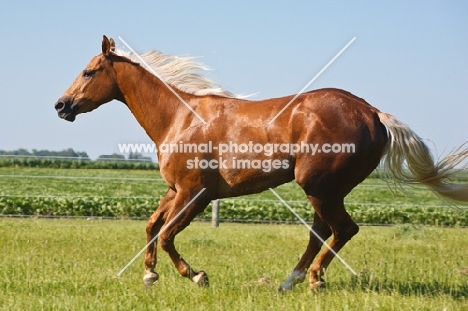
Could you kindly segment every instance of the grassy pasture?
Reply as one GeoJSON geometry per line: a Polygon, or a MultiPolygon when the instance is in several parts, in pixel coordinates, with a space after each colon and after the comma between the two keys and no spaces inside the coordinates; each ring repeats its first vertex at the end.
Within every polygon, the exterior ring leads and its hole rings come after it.
{"type": "Polygon", "coordinates": [[[21,219],[0,218],[0,247],[2,262],[0,266],[0,310],[468,310],[468,249],[466,245],[468,229],[403,225],[391,227],[362,227],[360,233],[339,253],[359,275],[354,277],[339,261],[332,262],[327,273],[327,289],[312,293],[306,284],[299,284],[293,292],[279,295],[276,290],[279,284],[286,279],[305,248],[308,236],[307,229],[299,225],[223,224],[216,230],[205,223],[195,222],[178,236],[176,244],[183,257],[197,269],[204,269],[210,277],[211,288],[203,289],[180,277],[166,254],[160,251],[157,271],[160,275],[160,282],[147,290],[142,285],[142,256],[119,277],[115,276],[143,246],[145,221],[119,220],[21,219]],[[256,282],[263,276],[269,276],[270,283],[256,282]]]}
{"type": "MultiPolygon", "coordinates": [[[[393,194],[381,179],[369,178],[346,198],[347,210],[358,220],[387,221],[389,214],[401,213],[398,219],[406,225],[391,227],[362,227],[360,232],[340,254],[359,275],[354,277],[338,260],[332,263],[326,277],[327,289],[311,294],[306,283],[298,285],[295,291],[286,295],[278,294],[276,289],[287,277],[306,247],[308,232],[302,225],[264,225],[223,223],[215,230],[206,223],[195,222],[177,237],[176,244],[180,252],[195,269],[205,269],[210,277],[211,288],[201,289],[179,276],[167,255],[160,251],[157,271],[161,274],[159,284],[146,290],[142,284],[142,256],[118,279],[116,275],[145,244],[144,230],[146,222],[133,220],[27,219],[0,218],[0,249],[3,255],[0,270],[0,309],[7,310],[385,310],[468,310],[468,250],[466,246],[467,229],[457,227],[458,222],[468,217],[466,210],[452,209],[424,188],[405,188],[408,193],[393,194]],[[410,223],[435,223],[427,219],[446,220],[454,229],[415,225],[410,223]],[[415,208],[419,205],[447,206],[443,208],[415,208]],[[264,275],[269,277],[270,283],[256,282],[264,275]]],[[[160,179],[159,171],[120,170],[11,168],[0,168],[0,210],[18,212],[26,210],[31,214],[74,215],[92,215],[95,207],[110,215],[137,215],[145,217],[154,210],[167,188],[160,179]]],[[[268,191],[260,194],[221,201],[221,213],[231,218],[263,219],[265,215],[284,217],[288,210],[268,191]]],[[[311,219],[312,209],[295,183],[290,183],[275,189],[305,219],[311,219]]],[[[204,216],[209,217],[209,209],[204,216]]]]}

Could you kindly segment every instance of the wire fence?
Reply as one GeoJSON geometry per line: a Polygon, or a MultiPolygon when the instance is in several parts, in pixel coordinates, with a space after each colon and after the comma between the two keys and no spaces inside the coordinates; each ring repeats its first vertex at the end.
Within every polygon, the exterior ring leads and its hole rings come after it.
{"type": "MultiPolygon", "coordinates": [[[[127,181],[138,182],[150,182],[163,183],[163,178],[135,177],[122,177],[92,176],[60,175],[43,175],[21,174],[0,174],[0,178],[5,179],[26,179],[33,180],[42,179],[71,180],[83,181],[88,180],[108,182],[116,181],[123,182],[127,181]]],[[[134,196],[128,195],[124,196],[114,195],[62,195],[11,193],[2,193],[0,189],[0,198],[35,198],[58,199],[62,198],[73,199],[94,199],[98,198],[103,199],[128,200],[142,199],[145,200],[156,200],[156,196],[146,195],[140,195],[134,196]]],[[[353,205],[371,207],[389,207],[398,208],[403,206],[411,208],[445,208],[450,205],[441,201],[441,204],[388,203],[353,201],[346,201],[345,204],[349,206],[353,205]]],[[[0,217],[33,217],[56,218],[73,218],[96,219],[118,219],[123,217],[105,217],[83,216],[23,215],[0,214],[0,217]]],[[[221,204],[218,200],[217,206],[222,205],[222,202],[246,202],[262,204],[263,203],[279,203],[274,199],[264,199],[240,197],[236,198],[228,198],[222,199],[221,204]]],[[[222,219],[218,217],[217,222],[243,222],[266,223],[281,223],[281,221],[273,220],[248,220],[222,219]]],[[[366,188],[377,189],[388,188],[387,183],[365,183],[357,186],[357,188],[366,188]]],[[[305,196],[303,200],[284,200],[289,204],[309,204],[305,196]]],[[[411,189],[421,190],[427,188],[418,186],[411,186],[411,189]]],[[[130,219],[146,219],[146,217],[124,217],[130,219]]],[[[210,221],[213,219],[203,218],[199,218],[197,220],[206,221],[210,221]]],[[[466,210],[468,206],[457,206],[461,209],[466,210]]],[[[284,223],[294,223],[294,221],[284,221],[284,223]]],[[[383,224],[374,223],[370,225],[381,225],[383,224]]],[[[214,213],[212,217],[216,217],[214,213]]]]}
{"type": "MultiPolygon", "coordinates": [[[[121,177],[87,176],[54,175],[35,175],[13,174],[0,174],[0,178],[49,179],[89,180],[102,181],[137,181],[146,182],[151,181],[160,182],[164,182],[163,178],[121,177]]],[[[97,198],[120,199],[150,199],[155,197],[153,196],[109,196],[95,195],[89,196],[71,195],[36,195],[14,194],[8,194],[0,193],[0,197],[18,197],[41,198],[97,198]]],[[[374,206],[385,206],[398,207],[403,205],[399,203],[395,204],[391,203],[361,202],[357,202],[347,201],[346,204],[374,206]]],[[[222,199],[224,201],[245,201],[263,203],[277,202],[277,200],[263,199],[250,199],[233,197],[222,199]]],[[[387,189],[391,190],[387,184],[377,183],[375,184],[360,184],[355,188],[374,188],[387,189]]],[[[447,204],[440,205],[426,204],[403,204],[406,206],[438,208],[447,207],[447,204]]],[[[284,200],[288,203],[305,203],[309,202],[305,199],[303,200],[284,200]]],[[[413,185],[409,187],[405,187],[409,189],[422,190],[426,190],[426,187],[413,185]]],[[[459,206],[462,208],[468,208],[468,206],[459,206]]]]}
{"type": "MultiPolygon", "coordinates": [[[[58,198],[81,199],[92,199],[96,198],[113,199],[129,199],[127,200],[136,199],[154,199],[154,196],[87,196],[53,195],[36,195],[14,194],[0,194],[0,197],[23,198],[58,198]]],[[[428,208],[446,208],[450,205],[418,204],[413,204],[407,203],[403,204],[397,203],[386,203],[364,202],[348,201],[344,204],[351,205],[369,206],[384,207],[403,207],[401,206],[419,208],[423,207],[428,208]]],[[[277,200],[259,199],[233,198],[225,198],[219,201],[230,201],[258,203],[274,203],[278,202],[277,200]]],[[[299,204],[304,203],[308,204],[308,201],[304,199],[305,200],[285,200],[285,202],[292,204],[299,204]]],[[[468,206],[457,206],[458,208],[463,209],[468,209],[468,206]]]]}

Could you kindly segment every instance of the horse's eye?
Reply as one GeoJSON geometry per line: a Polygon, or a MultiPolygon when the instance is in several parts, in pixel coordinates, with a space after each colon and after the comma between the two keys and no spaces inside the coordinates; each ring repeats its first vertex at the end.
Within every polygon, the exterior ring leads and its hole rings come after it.
{"type": "Polygon", "coordinates": [[[83,73],[83,77],[86,78],[91,78],[95,73],[95,71],[93,70],[84,70],[83,73]]]}

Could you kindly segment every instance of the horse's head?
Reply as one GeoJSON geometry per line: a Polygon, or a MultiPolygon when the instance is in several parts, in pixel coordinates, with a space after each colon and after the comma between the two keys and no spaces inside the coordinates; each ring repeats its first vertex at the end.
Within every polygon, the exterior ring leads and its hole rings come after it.
{"type": "Polygon", "coordinates": [[[78,114],[91,111],[103,104],[117,98],[120,93],[116,84],[115,72],[112,66],[112,58],[115,45],[113,39],[109,39],[103,35],[102,48],[102,53],[94,57],[69,88],[65,92],[61,98],[56,102],[55,107],[59,117],[69,121],[74,121],[78,114]]]}

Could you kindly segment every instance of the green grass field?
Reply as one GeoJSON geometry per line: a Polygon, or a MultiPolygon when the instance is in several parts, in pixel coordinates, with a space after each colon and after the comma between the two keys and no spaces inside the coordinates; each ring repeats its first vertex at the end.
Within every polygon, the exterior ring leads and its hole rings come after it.
{"type": "Polygon", "coordinates": [[[326,275],[327,287],[317,292],[310,292],[306,283],[299,284],[292,293],[279,294],[276,289],[287,277],[305,248],[308,235],[306,227],[298,225],[223,224],[215,230],[206,223],[195,222],[178,236],[176,244],[180,252],[195,269],[204,269],[210,277],[210,288],[204,289],[179,276],[167,255],[160,251],[157,270],[160,275],[159,283],[147,290],[142,286],[143,257],[138,258],[120,277],[115,276],[145,244],[144,230],[146,221],[118,220],[20,219],[0,218],[0,247],[2,262],[0,266],[0,309],[5,310],[468,310],[468,249],[466,245],[468,229],[403,225],[391,227],[362,227],[360,233],[339,253],[358,274],[355,278],[339,261],[332,262],[326,275]],[[270,283],[256,282],[263,276],[269,276],[270,283]]]}
{"type": "MultiPolygon", "coordinates": [[[[145,244],[145,221],[124,220],[131,216],[148,217],[168,189],[160,179],[159,171],[75,169],[0,168],[0,210],[6,213],[20,214],[25,211],[32,215],[105,215],[122,217],[118,220],[0,218],[0,242],[2,261],[0,268],[0,305],[3,310],[464,310],[468,309],[468,250],[466,246],[467,229],[457,227],[468,221],[467,209],[454,209],[424,188],[405,188],[408,193],[394,194],[381,179],[369,178],[346,198],[347,209],[359,222],[406,223],[395,227],[362,227],[360,232],[340,254],[359,275],[354,277],[338,260],[332,263],[326,277],[327,289],[311,293],[306,283],[298,285],[294,292],[283,295],[277,292],[278,285],[286,279],[306,247],[308,232],[303,225],[271,225],[223,223],[216,230],[205,223],[195,222],[177,237],[176,244],[182,255],[196,269],[204,269],[209,274],[211,287],[203,290],[179,276],[167,255],[160,251],[158,269],[160,280],[156,286],[146,289],[142,286],[143,264],[142,256],[118,278],[118,273],[145,244]],[[416,225],[421,223],[444,224],[454,228],[446,228],[416,225]],[[270,283],[256,282],[263,276],[268,276],[270,283]]],[[[221,217],[231,219],[295,219],[269,191],[257,195],[223,200],[221,204],[221,217]]],[[[296,184],[290,183],[275,189],[304,218],[311,219],[313,210],[296,184]]]]}

